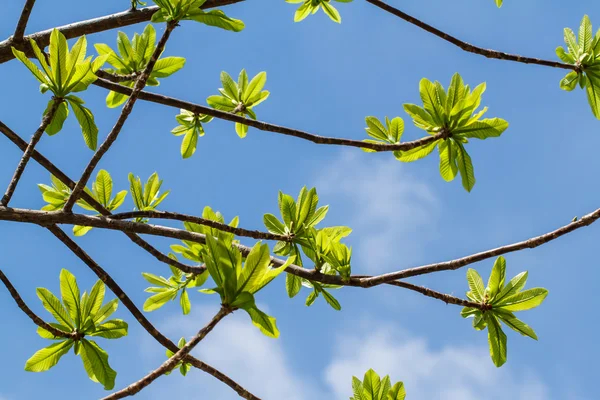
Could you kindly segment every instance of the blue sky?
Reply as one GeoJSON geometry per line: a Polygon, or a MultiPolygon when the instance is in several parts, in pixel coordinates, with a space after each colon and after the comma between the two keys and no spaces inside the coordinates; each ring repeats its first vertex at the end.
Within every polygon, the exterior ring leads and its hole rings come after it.
{"type": "MultiPolygon", "coordinates": [[[[230,218],[238,214],[244,227],[262,229],[262,214],[277,211],[277,190],[295,195],[303,185],[316,186],[323,204],[331,205],[325,225],[349,225],[355,230],[348,241],[354,246],[353,273],[379,273],[455,258],[550,231],[598,207],[599,123],[591,114],[582,90],[566,94],[557,87],[564,71],[489,59],[464,52],[362,1],[338,5],[344,22],[337,26],[320,13],[294,25],[294,5],[273,1],[249,1],[224,8],[229,15],[245,20],[247,29],[237,34],[188,22],[175,31],[164,55],[186,56],[186,68],[151,90],[200,103],[220,88],[219,73],[224,70],[235,76],[244,67],[251,75],[267,70],[271,97],[256,109],[259,119],[329,136],[364,139],[364,116],[402,116],[406,121],[405,141],[422,136],[402,110],[402,103],[419,103],[418,82],[423,76],[447,84],[456,71],[472,86],[487,81],[483,104],[489,106],[488,116],[506,118],[511,125],[501,138],[469,144],[478,183],[469,195],[458,182],[446,183],[440,178],[435,157],[410,164],[400,164],[389,154],[366,154],[359,150],[324,146],[251,128],[245,140],[238,139],[231,123],[215,120],[208,125],[192,159],[182,160],[179,154],[180,139],[170,134],[177,110],[139,101],[117,142],[99,165],[111,173],[119,190],[128,188],[127,175],[130,171],[145,178],[156,170],[171,193],[162,209],[197,214],[208,204],[230,218]]],[[[371,368],[405,382],[409,399],[593,399],[596,388],[598,350],[594,284],[600,278],[596,256],[598,227],[592,225],[542,247],[506,256],[510,276],[529,270],[529,286],[545,286],[551,293],[542,307],[521,315],[541,337],[538,343],[509,331],[508,364],[497,370],[488,356],[486,336],[460,317],[460,308],[396,288],[344,289],[336,293],[344,309],[337,313],[320,301],[306,309],[303,294],[291,300],[285,294],[283,278],[261,293],[258,300],[277,320],[282,335],[279,340],[264,339],[241,312],[219,326],[194,353],[266,399],[344,399],[350,395],[350,378],[371,368]]],[[[389,0],[391,4],[465,40],[480,46],[554,60],[554,49],[562,43],[562,28],[576,28],[586,12],[594,23],[600,22],[600,5],[593,1],[509,1],[498,11],[491,0],[434,0],[403,2],[389,0]]],[[[3,358],[0,400],[47,398],[77,399],[102,397],[104,390],[86,377],[80,359],[68,354],[48,373],[34,374],[23,371],[25,360],[48,343],[36,335],[34,325],[21,313],[5,290],[0,290],[0,340],[3,358]]],[[[1,228],[0,266],[38,315],[48,318],[34,292],[40,285],[57,292],[59,270],[65,267],[77,275],[81,286],[90,288],[96,277],[48,232],[39,227],[3,222],[1,228]]],[[[119,233],[96,230],[77,240],[115,279],[141,307],[146,296],[141,271],[168,274],[161,265],[119,233]]],[[[27,140],[37,126],[49,95],[39,95],[37,84],[22,65],[14,61],[1,65],[0,119],[27,140]]],[[[102,342],[118,375],[117,389],[139,378],[164,361],[164,351],[121,306],[117,316],[130,322],[130,335],[123,340],[102,342]]],[[[37,3],[27,32],[32,32],[122,10],[130,3],[125,0],[94,2],[56,0],[37,3]]],[[[137,396],[141,399],[189,396],[224,399],[236,398],[227,386],[196,370],[185,379],[173,373],[137,396]]],[[[38,149],[76,180],[92,154],[85,146],[76,123],[70,117],[60,135],[43,138],[38,149]]],[[[175,302],[148,317],[172,339],[193,335],[217,308],[217,298],[193,294],[193,313],[184,318],[175,302]]],[[[35,184],[48,181],[48,173],[32,161],[20,184],[11,205],[38,209],[44,205],[35,184]]],[[[104,107],[105,90],[92,87],[82,96],[94,113],[102,136],[110,129],[120,111],[104,107]]],[[[414,279],[436,290],[463,296],[466,289],[465,269],[414,279]]],[[[22,153],[7,140],[0,140],[0,188],[6,185],[22,153]]],[[[0,15],[0,38],[11,35],[23,2],[9,1],[0,15]]],[[[115,31],[88,36],[88,42],[115,45],[115,31]]],[[[474,265],[487,278],[493,259],[474,265]]],[[[148,239],[166,252],[173,240],[148,239]]],[[[143,29],[140,25],[122,29],[130,35],[143,29]]],[[[122,210],[134,207],[129,196],[122,210]]]]}

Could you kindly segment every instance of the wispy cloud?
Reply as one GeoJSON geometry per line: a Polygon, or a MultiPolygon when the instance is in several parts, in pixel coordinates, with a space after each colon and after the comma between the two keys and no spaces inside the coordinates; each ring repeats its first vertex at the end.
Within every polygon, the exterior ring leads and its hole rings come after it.
{"type": "Polygon", "coordinates": [[[358,238],[355,253],[361,266],[372,272],[380,272],[388,269],[400,259],[405,263],[416,262],[426,247],[434,238],[439,203],[430,187],[412,176],[403,165],[394,159],[382,160],[355,152],[344,153],[325,170],[320,172],[316,185],[320,193],[348,208],[343,211],[347,222],[354,230],[354,236],[358,238]]]}
{"type": "Polygon", "coordinates": [[[445,399],[443,400],[499,400],[508,398],[518,400],[551,400],[547,387],[532,372],[517,376],[508,365],[499,370],[493,365],[485,348],[468,346],[458,347],[449,346],[439,349],[434,348],[423,338],[410,336],[397,328],[385,327],[365,335],[348,335],[339,337],[337,353],[327,368],[325,375],[336,399],[346,399],[351,394],[350,377],[356,376],[361,378],[369,368],[373,368],[381,375],[389,374],[393,381],[404,381],[409,399],[416,400],[445,399]]]}
{"type": "MultiPolygon", "coordinates": [[[[247,389],[265,399],[281,399],[298,400],[313,399],[311,388],[297,371],[293,371],[282,346],[282,341],[265,337],[251,322],[246,314],[239,312],[227,317],[215,329],[197,348],[193,353],[194,355],[225,373],[247,389]]],[[[192,371],[193,376],[181,378],[177,372],[168,377],[157,381],[159,387],[155,393],[168,395],[172,398],[194,398],[200,396],[209,399],[233,400],[240,398],[234,391],[214,378],[202,372],[192,371]]],[[[202,321],[208,321],[216,310],[196,309],[191,315],[175,317],[164,321],[161,325],[161,330],[173,337],[190,337],[201,327],[202,321]]]]}

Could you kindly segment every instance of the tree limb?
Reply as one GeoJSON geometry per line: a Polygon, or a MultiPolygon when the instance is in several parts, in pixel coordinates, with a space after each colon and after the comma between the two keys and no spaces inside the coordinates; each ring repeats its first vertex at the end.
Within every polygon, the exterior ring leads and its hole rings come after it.
{"type": "Polygon", "coordinates": [[[13,176],[5,193],[0,202],[0,205],[7,206],[11,199],[18,183],[28,163],[37,144],[41,138],[45,130],[51,122],[59,106],[64,100],[60,99],[55,99],[52,103],[51,107],[47,113],[45,114],[39,127],[34,133],[19,162],[13,176]]]}
{"type": "Polygon", "coordinates": [[[125,123],[132,111],[140,92],[144,88],[157,61],[164,50],[167,42],[172,32],[178,26],[178,21],[171,21],[166,24],[166,27],[148,63],[135,82],[132,92],[122,109],[117,121],[105,140],[95,153],[85,169],[80,179],[77,183],[63,208],[64,212],[71,212],[72,208],[77,200],[78,200],[94,170],[97,165],[118,137],[125,123]]]}
{"type": "MultiPolygon", "coordinates": [[[[134,233],[125,233],[133,242],[151,254],[158,260],[168,265],[172,265],[183,271],[193,272],[195,267],[184,264],[177,260],[172,259],[158,250],[134,233]]],[[[75,182],[73,181],[50,161],[37,151],[34,150],[31,157],[35,160],[48,171],[71,189],[75,188],[75,182]]],[[[0,120],[0,131],[19,148],[24,151],[28,146],[26,142],[0,120]]],[[[84,191],[80,197],[97,210],[101,215],[111,215],[110,211],[105,208],[91,196],[84,191]]]]}
{"type": "Polygon", "coordinates": [[[21,14],[19,19],[14,33],[12,37],[12,41],[18,42],[23,40],[24,33],[30,16],[36,0],[26,0],[21,14]]]}
{"type": "MultiPolygon", "coordinates": [[[[158,10],[158,6],[154,6],[135,10],[130,10],[62,26],[56,28],[68,39],[82,36],[88,34],[96,33],[114,29],[139,23],[149,21],[154,13],[158,10]]],[[[49,44],[52,28],[44,31],[38,32],[24,37],[24,41],[20,42],[13,41],[12,38],[0,42],[0,64],[12,60],[14,57],[11,50],[11,45],[24,52],[29,57],[35,56],[28,41],[31,39],[35,40],[40,48],[43,48],[49,44]]],[[[206,9],[238,3],[245,0],[207,0],[201,8],[206,9]]]]}
{"type": "MultiPolygon", "coordinates": [[[[92,270],[103,283],[107,285],[145,330],[160,344],[174,353],[177,353],[180,349],[171,341],[155,328],[111,276],[98,264],[75,242],[62,230],[55,225],[49,225],[47,229],[64,244],[82,261],[92,270]]],[[[248,400],[260,400],[228,376],[192,356],[188,355],[184,360],[190,363],[197,368],[210,374],[230,387],[241,397],[248,400]]]]}
{"type": "Polygon", "coordinates": [[[390,5],[380,0],[365,0],[369,3],[414,25],[468,52],[491,58],[511,61],[528,64],[533,64],[550,67],[572,70],[578,69],[575,65],[529,57],[506,53],[494,50],[486,49],[472,45],[456,38],[432,26],[413,17],[390,5]]]}
{"type": "MultiPolygon", "coordinates": [[[[158,94],[141,91],[139,94],[139,99],[190,111],[194,113],[208,115],[217,118],[233,122],[240,123],[262,130],[295,137],[310,141],[319,144],[345,146],[368,149],[376,151],[389,151],[408,150],[428,144],[444,137],[444,133],[440,133],[412,141],[395,144],[377,143],[372,143],[355,140],[322,136],[282,126],[280,126],[257,120],[250,119],[231,113],[214,109],[209,107],[158,94]]],[[[132,89],[128,87],[102,79],[97,79],[93,84],[125,95],[131,95],[132,89]]]]}
{"type": "Polygon", "coordinates": [[[207,336],[222,319],[233,311],[230,308],[222,306],[217,313],[206,326],[201,329],[195,336],[170,358],[164,362],[161,366],[144,377],[121,390],[103,398],[102,400],[115,400],[120,399],[137,394],[163,374],[167,373],[176,367],[193,349],[202,340],[207,336]]]}

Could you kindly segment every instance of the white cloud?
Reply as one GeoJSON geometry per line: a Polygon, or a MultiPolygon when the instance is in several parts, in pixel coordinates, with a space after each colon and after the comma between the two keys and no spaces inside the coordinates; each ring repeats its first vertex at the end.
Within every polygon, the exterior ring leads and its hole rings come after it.
{"type": "Polygon", "coordinates": [[[387,327],[365,335],[345,336],[340,338],[336,355],[326,370],[325,377],[333,392],[332,399],[346,399],[351,395],[350,376],[361,377],[371,367],[382,376],[389,374],[393,382],[404,380],[408,397],[412,400],[429,400],[433,399],[456,400],[498,400],[508,398],[518,400],[550,400],[549,389],[532,373],[526,373],[517,377],[507,364],[499,370],[493,365],[485,348],[467,346],[463,347],[449,347],[434,349],[424,339],[411,337],[400,330],[387,327]]]}
{"type": "Polygon", "coordinates": [[[344,154],[327,169],[320,172],[316,186],[321,194],[338,200],[338,204],[348,204],[345,223],[354,229],[354,234],[361,239],[355,251],[360,265],[371,272],[381,272],[390,269],[398,259],[398,254],[402,255],[402,264],[416,262],[429,242],[434,239],[438,201],[429,186],[413,177],[406,171],[406,167],[393,158],[384,160],[354,152],[349,152],[344,154]]]}
{"type": "MultiPolygon", "coordinates": [[[[201,343],[193,352],[195,356],[223,372],[247,389],[265,399],[275,399],[298,400],[313,399],[310,388],[298,372],[292,370],[284,351],[281,339],[277,340],[266,337],[253,325],[245,313],[239,312],[227,317],[201,343]]],[[[172,376],[158,381],[158,393],[164,393],[172,398],[192,398],[202,394],[202,398],[226,400],[239,400],[238,395],[231,389],[211,376],[202,372],[193,371],[194,377],[179,379],[172,376]]],[[[204,321],[208,321],[216,310],[200,309],[185,317],[179,316],[165,321],[160,327],[168,336],[175,337],[185,336],[189,339],[202,325],[204,321]]],[[[152,365],[156,366],[157,360],[152,360],[152,365]]]]}

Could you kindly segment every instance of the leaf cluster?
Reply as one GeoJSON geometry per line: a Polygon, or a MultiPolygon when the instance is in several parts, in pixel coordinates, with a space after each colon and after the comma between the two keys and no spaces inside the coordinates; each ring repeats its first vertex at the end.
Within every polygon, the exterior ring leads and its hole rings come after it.
{"type": "MultiPolygon", "coordinates": [[[[106,61],[114,68],[107,69],[108,72],[120,75],[132,76],[132,80],[120,82],[121,84],[129,87],[133,87],[135,83],[135,77],[144,71],[148,64],[156,48],[156,32],[153,26],[149,24],[145,28],[142,34],[135,33],[131,41],[126,34],[120,31],[118,32],[117,43],[118,55],[112,48],[106,44],[101,43],[95,44],[95,48],[99,55],[106,57],[106,61]]],[[[165,78],[173,74],[183,68],[186,60],[182,57],[164,57],[157,60],[146,84],[149,86],[158,86],[160,83],[158,78],[165,78]]],[[[106,105],[110,108],[118,107],[128,99],[128,95],[110,91],[106,98],[106,105]]]]}
{"type": "MultiPolygon", "coordinates": [[[[463,187],[470,192],[475,184],[474,171],[470,155],[466,151],[465,146],[471,138],[483,140],[489,138],[500,136],[507,128],[508,124],[505,120],[498,118],[480,119],[487,112],[487,106],[477,112],[481,102],[481,98],[486,88],[486,84],[482,83],[472,90],[463,81],[462,77],[457,73],[452,78],[450,85],[447,90],[438,82],[432,82],[425,78],[420,81],[419,89],[423,107],[412,104],[404,104],[404,109],[413,119],[415,126],[426,131],[430,135],[440,134],[441,138],[422,146],[410,150],[394,152],[395,157],[402,162],[412,162],[428,156],[437,146],[439,154],[439,167],[442,178],[447,181],[451,181],[460,173],[463,187]]],[[[400,123],[386,123],[386,128],[373,117],[367,117],[367,133],[380,141],[390,142],[398,137],[398,143],[402,133],[400,123]]]]}
{"type": "Polygon", "coordinates": [[[221,10],[215,10],[205,11],[200,8],[207,0],[152,0],[159,6],[159,10],[153,14],[151,21],[156,23],[159,22],[166,22],[186,20],[193,20],[211,26],[217,27],[231,31],[238,32],[244,29],[244,23],[240,20],[229,17],[221,10]]]}
{"type": "MultiPolygon", "coordinates": [[[[150,312],[156,310],[164,306],[167,302],[175,300],[179,294],[180,300],[180,304],[183,314],[186,315],[191,311],[191,304],[187,289],[201,287],[206,281],[209,275],[208,271],[198,275],[192,274],[185,274],[177,268],[170,266],[172,274],[169,278],[167,278],[149,273],[142,273],[144,279],[154,286],[149,287],[144,291],[154,294],[146,300],[143,306],[143,311],[150,312]]],[[[172,259],[176,259],[176,255],[168,254],[172,259]]]]}
{"type": "Polygon", "coordinates": [[[205,132],[202,124],[209,122],[214,118],[211,116],[200,114],[196,114],[184,109],[180,109],[180,114],[175,117],[179,125],[170,131],[176,136],[183,136],[180,150],[182,158],[189,158],[195,153],[199,136],[204,136],[205,132]]]}
{"type": "Polygon", "coordinates": [[[38,288],[36,292],[45,309],[57,320],[49,325],[72,336],[68,339],[55,336],[40,326],[37,332],[42,338],[55,341],[53,344],[38,351],[26,362],[25,371],[40,372],[46,371],[55,366],[63,356],[73,347],[75,354],[81,357],[85,369],[90,379],[103,385],[105,390],[111,390],[114,386],[116,372],[109,366],[108,355],[94,340],[89,340],[84,337],[100,337],[108,339],[116,339],[126,336],[128,332],[128,324],[124,321],[119,319],[105,320],[117,310],[118,300],[114,299],[103,305],[105,294],[105,285],[98,280],[89,292],[85,292],[81,295],[76,279],[69,271],[62,269],[60,275],[60,287],[62,303],[50,290],[43,288],[38,288]]]}
{"type": "Polygon", "coordinates": [[[406,394],[403,382],[397,382],[392,387],[389,375],[387,375],[381,380],[379,376],[373,369],[369,369],[365,374],[362,382],[357,377],[353,376],[352,381],[353,395],[349,400],[405,400],[406,394]]]}
{"type": "MultiPolygon", "coordinates": [[[[267,75],[264,71],[259,73],[249,81],[245,68],[241,70],[236,83],[226,71],[221,72],[220,79],[223,87],[218,89],[221,95],[214,95],[207,98],[207,103],[212,107],[218,110],[229,112],[256,120],[257,118],[253,108],[261,103],[268,98],[270,92],[263,89],[266,83],[267,75]]],[[[240,138],[244,138],[248,131],[248,126],[241,123],[236,123],[235,128],[236,132],[240,138]]]]}
{"type": "Polygon", "coordinates": [[[595,117],[600,119],[600,31],[599,29],[594,37],[591,22],[586,14],[580,23],[578,38],[570,28],[564,28],[564,40],[566,44],[566,52],[564,47],[559,47],[555,50],[557,55],[563,62],[577,66],[577,69],[568,73],[560,82],[561,89],[568,91],[574,90],[578,83],[580,87],[586,89],[588,102],[595,117]]]}
{"type": "MultiPolygon", "coordinates": [[[[113,187],[113,181],[111,175],[105,170],[101,169],[98,173],[95,180],[92,184],[92,190],[85,188],[85,192],[92,197],[108,210],[113,211],[120,207],[124,201],[127,194],[127,190],[122,190],[112,197],[113,187]]],[[[38,183],[43,199],[48,203],[41,209],[47,211],[57,211],[63,208],[71,194],[72,190],[58,179],[51,174],[51,180],[52,186],[38,183]]],[[[77,236],[83,236],[93,228],[86,226],[73,226],[73,233],[77,236]]],[[[97,212],[95,208],[82,199],[80,199],[75,203],[87,211],[92,211],[97,212]]]]}
{"type": "MultiPolygon", "coordinates": [[[[343,278],[349,278],[351,271],[351,257],[352,249],[339,241],[351,233],[351,229],[343,226],[320,228],[315,228],[325,217],[328,211],[328,206],[318,207],[318,196],[315,188],[308,189],[303,186],[296,201],[292,196],[280,192],[278,198],[281,220],[272,214],[264,214],[263,221],[268,231],[275,234],[288,236],[291,241],[280,241],[274,246],[273,253],[284,256],[294,256],[297,264],[303,265],[301,251],[314,263],[315,269],[325,274],[339,275],[343,278]]],[[[339,303],[326,289],[339,288],[339,286],[311,282],[292,274],[287,274],[286,281],[286,287],[289,297],[293,297],[297,295],[303,285],[313,290],[306,300],[306,306],[311,306],[321,293],[327,302],[336,310],[341,310],[339,303]]]]}
{"type": "MultiPolygon", "coordinates": [[[[165,199],[170,194],[170,189],[162,193],[160,191],[163,181],[158,175],[155,171],[147,180],[143,186],[140,176],[136,177],[131,173],[127,176],[130,184],[130,189],[134,204],[134,209],[140,211],[154,211],[165,199]]],[[[139,218],[135,218],[136,222],[146,223],[149,219],[139,218]]]]}
{"type": "MultiPolygon", "coordinates": [[[[294,22],[299,22],[305,19],[308,15],[316,13],[321,8],[327,16],[334,22],[341,23],[341,16],[330,0],[285,0],[289,3],[294,4],[302,3],[295,13],[294,18],[294,22]]],[[[333,0],[340,3],[348,3],[354,0],[333,0]]]]}
{"type": "Polygon", "coordinates": [[[55,95],[49,102],[44,114],[45,116],[50,110],[54,102],[59,102],[58,107],[50,123],[45,130],[48,135],[54,135],[60,131],[69,113],[69,105],[79,123],[86,144],[92,151],[96,149],[98,132],[92,112],[83,105],[84,101],[71,93],[84,91],[92,83],[97,79],[96,72],[108,58],[104,54],[92,61],[92,55],[86,58],[87,42],[85,35],[81,36],[72,47],[70,51],[65,36],[55,28],[50,35],[49,57],[42,51],[34,40],[30,38],[30,44],[42,68],[38,68],[25,54],[13,47],[12,51],[16,58],[23,63],[40,83],[40,92],[44,93],[49,90],[55,95]]]}
{"type": "Polygon", "coordinates": [[[467,279],[470,289],[466,294],[471,301],[481,304],[484,310],[472,307],[465,307],[461,312],[462,318],[473,318],[473,327],[478,330],[488,329],[488,339],[491,357],[495,365],[500,368],[507,360],[507,335],[503,332],[500,322],[524,336],[537,340],[537,336],[532,328],[517,318],[513,312],[528,310],[539,306],[547,296],[548,292],[545,288],[534,288],[523,291],[528,275],[527,271],[517,275],[506,284],[505,280],[506,260],[501,256],[496,259],[486,288],[480,275],[473,269],[467,270],[467,279]]]}

